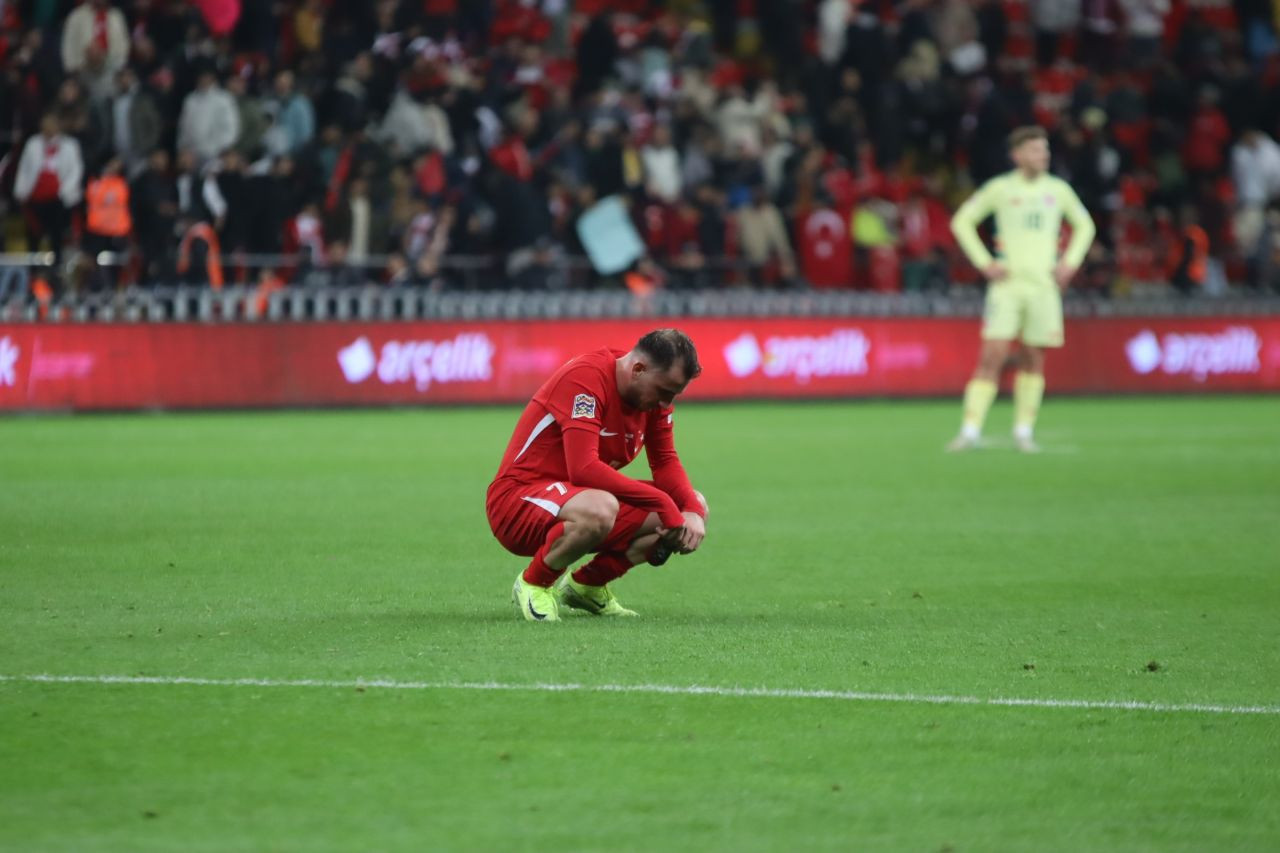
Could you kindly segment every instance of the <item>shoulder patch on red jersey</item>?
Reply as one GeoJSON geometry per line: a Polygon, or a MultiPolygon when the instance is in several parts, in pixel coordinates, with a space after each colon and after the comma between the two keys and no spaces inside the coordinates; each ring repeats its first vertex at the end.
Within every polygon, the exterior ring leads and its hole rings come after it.
{"type": "Polygon", "coordinates": [[[596,399],[592,396],[588,394],[577,394],[574,399],[571,417],[575,419],[578,418],[594,418],[596,415],[596,399]]]}

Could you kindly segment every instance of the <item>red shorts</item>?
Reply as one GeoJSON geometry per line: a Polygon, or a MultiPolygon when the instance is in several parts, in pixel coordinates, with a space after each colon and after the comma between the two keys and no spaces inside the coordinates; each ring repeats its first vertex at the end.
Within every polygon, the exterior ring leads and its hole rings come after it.
{"type": "MultiPolygon", "coordinates": [[[[504,548],[517,555],[532,556],[542,547],[550,529],[556,522],[562,507],[575,495],[589,489],[561,481],[544,481],[524,483],[508,480],[498,480],[491,484],[487,493],[486,512],[493,533],[504,548]]],[[[620,501],[620,508],[612,529],[597,551],[625,551],[651,512],[620,501]]]]}

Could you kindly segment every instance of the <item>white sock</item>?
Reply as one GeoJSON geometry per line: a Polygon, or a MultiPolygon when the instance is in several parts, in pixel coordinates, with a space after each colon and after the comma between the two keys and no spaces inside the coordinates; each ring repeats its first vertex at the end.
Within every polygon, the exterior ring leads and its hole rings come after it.
{"type": "Polygon", "coordinates": [[[961,428],[960,434],[964,439],[975,441],[980,438],[980,428],[974,424],[964,423],[961,428]]]}
{"type": "Polygon", "coordinates": [[[1020,440],[1031,440],[1033,436],[1033,430],[1031,426],[1026,424],[1019,424],[1014,426],[1013,431],[1014,438],[1020,440]]]}

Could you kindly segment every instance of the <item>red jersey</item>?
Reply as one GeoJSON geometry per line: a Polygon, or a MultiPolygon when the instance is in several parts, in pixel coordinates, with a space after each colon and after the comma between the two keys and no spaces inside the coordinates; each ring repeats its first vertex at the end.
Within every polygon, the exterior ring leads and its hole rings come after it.
{"type": "Polygon", "coordinates": [[[673,407],[642,411],[631,408],[621,398],[617,384],[616,363],[626,352],[604,348],[571,359],[541,386],[523,412],[504,455],[494,483],[505,480],[520,484],[554,480],[607,491],[624,503],[657,512],[664,528],[683,526],[682,511],[702,512],[695,493],[673,446],[673,407]],[[642,447],[646,448],[654,485],[625,476],[617,471],[635,459],[642,447]]]}

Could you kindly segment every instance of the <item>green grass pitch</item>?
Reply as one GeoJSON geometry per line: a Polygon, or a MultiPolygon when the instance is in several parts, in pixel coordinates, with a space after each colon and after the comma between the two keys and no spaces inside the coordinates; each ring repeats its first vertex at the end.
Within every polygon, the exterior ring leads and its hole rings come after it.
{"type": "MultiPolygon", "coordinates": [[[[483,493],[518,413],[514,408],[0,419],[0,697],[0,849],[8,851],[652,850],[1259,851],[1280,849],[1280,400],[1269,398],[1050,400],[1041,418],[1042,455],[1021,456],[1004,444],[966,455],[941,452],[958,419],[957,402],[679,406],[675,425],[682,458],[713,507],[703,552],[636,569],[615,590],[642,618],[612,622],[584,617],[549,626],[518,621],[507,596],[522,561],[500,550],[483,519],[483,493]],[[375,678],[416,685],[637,685],[843,692],[843,696],[355,686],[375,678]],[[261,680],[256,684],[38,683],[34,674],[261,680]],[[1029,699],[1027,706],[905,701],[905,695],[1029,699]],[[1149,703],[1139,709],[1056,705],[1065,700],[1149,703]]],[[[987,431],[1007,435],[1008,403],[999,404],[987,431]]]]}

